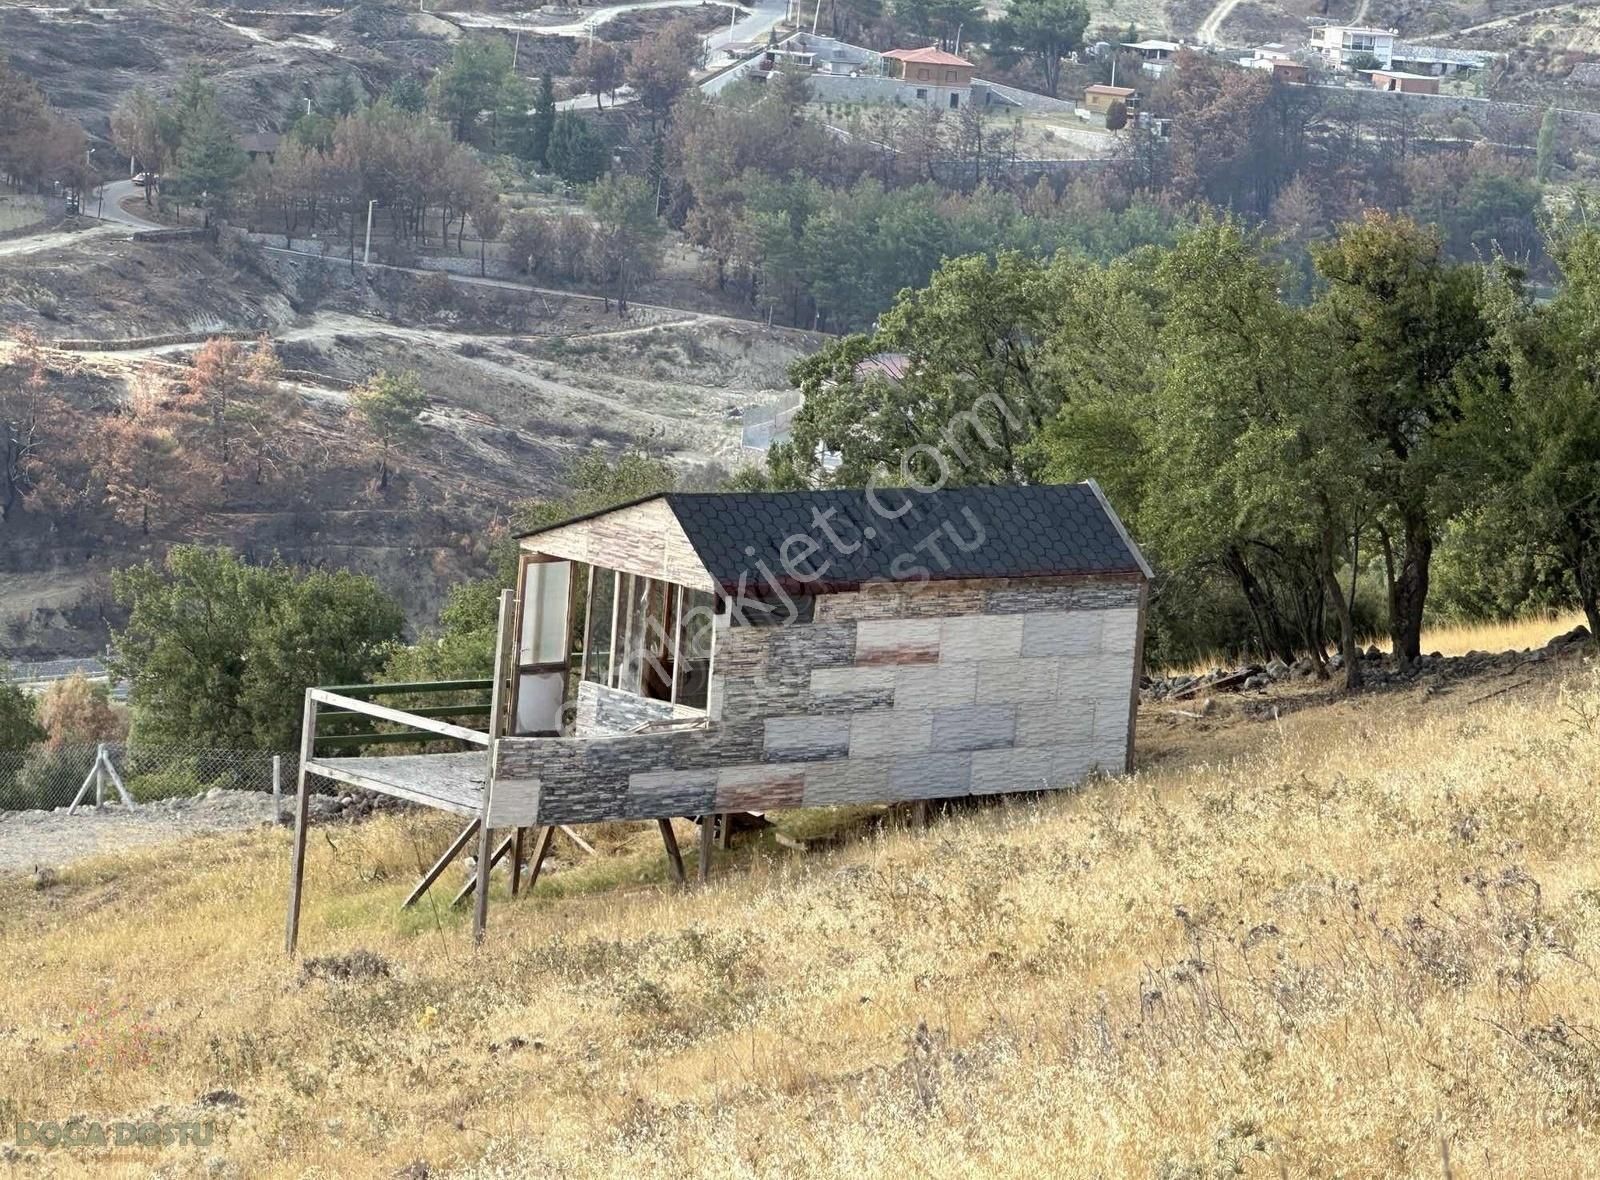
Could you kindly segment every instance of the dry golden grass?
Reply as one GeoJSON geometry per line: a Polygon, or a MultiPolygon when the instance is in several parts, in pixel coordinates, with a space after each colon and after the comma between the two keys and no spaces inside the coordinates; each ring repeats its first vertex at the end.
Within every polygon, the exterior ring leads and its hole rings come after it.
{"type": "Polygon", "coordinates": [[[672,896],[650,889],[496,902],[487,943],[475,954],[461,919],[394,912],[417,863],[448,825],[398,817],[313,834],[302,948],[311,956],[373,951],[393,974],[354,981],[307,980],[278,953],[288,843],[283,832],[222,837],[78,867],[53,891],[0,881],[6,990],[0,1025],[0,1088],[31,1117],[192,1117],[200,1093],[227,1086],[244,1098],[211,1148],[47,1153],[14,1164],[18,1175],[388,1176],[421,1159],[435,1176],[791,1176],[1344,1177],[1444,1175],[1443,1149],[1455,1178],[1600,1176],[1600,979],[1600,813],[1600,675],[1568,663],[1569,683],[1542,682],[1489,700],[1390,695],[1306,709],[1258,728],[1254,751],[1221,764],[1173,766],[1037,804],[1016,803],[820,855],[760,859],[701,890],[672,896]],[[129,1005],[84,1017],[107,997],[129,1005]]]}

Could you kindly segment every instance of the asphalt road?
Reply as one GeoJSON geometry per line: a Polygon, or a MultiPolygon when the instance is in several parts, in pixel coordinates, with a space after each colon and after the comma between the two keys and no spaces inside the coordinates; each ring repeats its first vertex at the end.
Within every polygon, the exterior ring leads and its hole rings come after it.
{"type": "Polygon", "coordinates": [[[158,222],[122,208],[122,201],[137,194],[143,200],[144,190],[135,185],[131,179],[108,183],[104,187],[103,209],[97,197],[91,201],[84,212],[97,214],[102,220],[127,226],[136,229],[155,229],[166,228],[158,222]]]}

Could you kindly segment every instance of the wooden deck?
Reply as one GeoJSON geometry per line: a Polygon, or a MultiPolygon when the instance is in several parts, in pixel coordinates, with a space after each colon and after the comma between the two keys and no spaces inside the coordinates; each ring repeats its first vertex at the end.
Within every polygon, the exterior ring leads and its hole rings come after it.
{"type": "Polygon", "coordinates": [[[361,788],[404,799],[474,819],[481,813],[484,790],[490,773],[487,751],[450,754],[423,754],[365,757],[322,757],[306,763],[306,772],[323,776],[361,788]]]}

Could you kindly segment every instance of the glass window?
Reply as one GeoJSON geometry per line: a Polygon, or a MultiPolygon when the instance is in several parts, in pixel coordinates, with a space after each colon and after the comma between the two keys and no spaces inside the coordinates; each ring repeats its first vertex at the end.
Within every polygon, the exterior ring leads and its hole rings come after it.
{"type": "Polygon", "coordinates": [[[571,563],[564,561],[530,563],[525,574],[522,616],[522,633],[519,646],[519,663],[523,665],[544,665],[565,663],[567,656],[568,621],[571,563]]]}

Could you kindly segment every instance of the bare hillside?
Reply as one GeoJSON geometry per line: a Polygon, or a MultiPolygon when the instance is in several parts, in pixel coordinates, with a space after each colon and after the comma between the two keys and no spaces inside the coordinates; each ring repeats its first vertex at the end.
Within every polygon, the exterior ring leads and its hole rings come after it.
{"type": "MultiPolygon", "coordinates": [[[[482,572],[496,523],[520,499],[558,494],[570,460],[586,448],[644,446],[688,469],[741,464],[737,408],[765,401],[786,384],[786,366],[812,346],[809,336],[712,315],[645,307],[620,318],[599,299],[462,283],[390,270],[360,273],[310,260],[189,243],[135,243],[116,233],[92,232],[41,236],[37,249],[0,252],[0,314],[8,325],[36,333],[48,347],[50,388],[64,400],[49,444],[76,474],[72,495],[59,491],[0,525],[7,539],[0,549],[0,642],[14,658],[82,654],[102,644],[114,612],[108,597],[108,572],[185,540],[228,543],[249,554],[369,571],[402,601],[414,625],[428,622],[450,583],[482,572]],[[223,331],[272,337],[298,409],[281,423],[283,454],[260,483],[249,471],[186,477],[179,452],[172,484],[146,522],[117,509],[105,493],[104,428],[146,372],[175,379],[207,335],[223,331]],[[415,370],[432,396],[420,441],[409,445],[387,489],[376,486],[376,464],[350,419],[348,389],[378,369],[415,370]]],[[[0,343],[0,364],[16,354],[16,345],[0,343]]]]}

